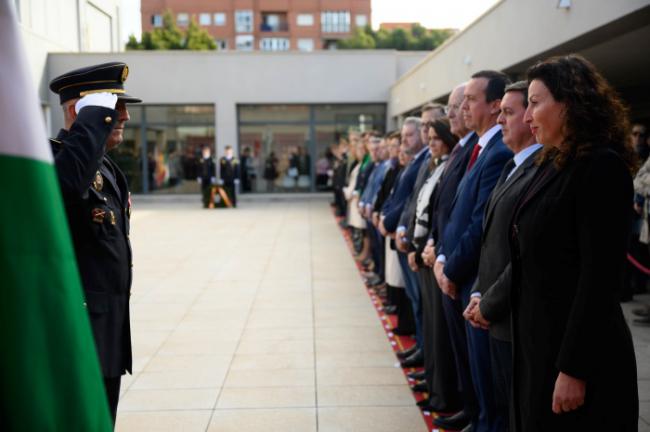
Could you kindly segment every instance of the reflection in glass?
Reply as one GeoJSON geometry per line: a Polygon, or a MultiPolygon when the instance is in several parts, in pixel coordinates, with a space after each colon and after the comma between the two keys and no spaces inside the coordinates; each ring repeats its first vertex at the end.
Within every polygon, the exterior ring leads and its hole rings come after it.
{"type": "Polygon", "coordinates": [[[132,105],[128,107],[131,120],[126,124],[123,143],[108,154],[114,159],[125,173],[131,189],[135,193],[149,192],[160,193],[199,193],[197,181],[197,166],[202,146],[209,146],[214,154],[215,132],[214,105],[132,105]],[[146,137],[145,148],[146,160],[143,166],[142,156],[143,152],[142,133],[144,127],[146,137]]]}

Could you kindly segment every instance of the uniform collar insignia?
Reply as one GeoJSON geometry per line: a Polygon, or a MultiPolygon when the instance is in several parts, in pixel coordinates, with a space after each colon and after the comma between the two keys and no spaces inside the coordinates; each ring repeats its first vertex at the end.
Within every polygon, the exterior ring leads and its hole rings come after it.
{"type": "Polygon", "coordinates": [[[94,189],[99,192],[103,189],[103,186],[104,182],[103,177],[99,170],[98,170],[95,175],[94,179],[92,183],[94,189]]]}

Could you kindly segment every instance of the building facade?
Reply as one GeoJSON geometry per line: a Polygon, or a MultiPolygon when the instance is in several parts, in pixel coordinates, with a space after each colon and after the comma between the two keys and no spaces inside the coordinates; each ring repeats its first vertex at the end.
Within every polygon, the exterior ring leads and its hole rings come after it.
{"type": "MultiPolygon", "coordinates": [[[[385,132],[391,125],[387,112],[388,91],[393,82],[423,59],[424,52],[399,52],[391,50],[337,51],[267,53],[227,51],[128,51],[117,54],[50,54],[48,68],[53,77],[73,68],[110,61],[125,61],[131,71],[125,85],[129,93],[142,98],[143,104],[129,105],[130,120],[126,125],[124,142],[112,154],[128,176],[132,191],[139,193],[199,193],[195,169],[203,146],[208,146],[218,158],[224,155],[226,146],[231,145],[240,158],[248,157],[247,163],[252,192],[286,192],[315,191],[323,188],[322,175],[329,148],[351,130],[385,132]],[[267,162],[275,160],[275,176],[265,175],[267,162]],[[290,168],[299,166],[298,175],[292,175],[290,168]]],[[[63,124],[61,110],[52,110],[52,134],[63,124]]],[[[57,96],[51,93],[51,105],[57,104],[57,96]]]]}
{"type": "Polygon", "coordinates": [[[371,0],[141,0],[142,31],[150,31],[163,25],[163,15],[166,10],[171,11],[178,27],[187,27],[192,19],[213,36],[220,49],[247,51],[287,51],[291,50],[306,51],[334,48],[338,40],[349,37],[356,28],[371,24],[371,0]]]}

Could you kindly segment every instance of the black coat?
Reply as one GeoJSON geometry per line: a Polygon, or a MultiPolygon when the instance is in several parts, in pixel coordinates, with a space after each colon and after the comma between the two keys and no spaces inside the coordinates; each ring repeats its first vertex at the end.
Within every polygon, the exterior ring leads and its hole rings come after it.
{"type": "Polygon", "coordinates": [[[510,227],[514,208],[529,182],[537,170],[535,159],[539,149],[526,159],[513,173],[511,177],[507,179],[509,173],[514,166],[514,162],[507,164],[487,204],[484,218],[481,251],[477,281],[472,291],[482,293],[480,308],[482,316],[491,323],[489,330],[492,337],[504,341],[511,341],[510,301],[511,271],[509,241],[510,227]]]}
{"type": "Polygon", "coordinates": [[[436,243],[440,241],[451,212],[458,187],[465,173],[472,151],[478,140],[478,135],[473,132],[470,138],[462,148],[458,143],[451,154],[444,172],[435,191],[431,196],[429,220],[431,221],[431,231],[430,236],[436,243]]]}
{"type": "Polygon", "coordinates": [[[639,409],[635,357],[630,333],[618,302],[618,292],[622,284],[633,197],[632,179],[623,161],[612,151],[600,150],[570,163],[559,171],[550,163],[541,166],[517,207],[513,221],[511,245],[513,269],[511,300],[513,319],[513,396],[514,430],[528,432],[545,431],[637,431],[639,409]],[[559,371],[586,381],[586,398],[584,406],[573,412],[557,415],[552,412],[552,394],[559,371]]]}
{"type": "Polygon", "coordinates": [[[392,164],[390,169],[386,173],[379,190],[374,204],[373,211],[380,213],[383,205],[390,195],[398,176],[402,169],[398,161],[394,160],[392,164]]]}
{"type": "Polygon", "coordinates": [[[229,159],[225,156],[220,158],[220,177],[223,182],[224,186],[235,186],[235,180],[240,180],[240,163],[237,158],[233,158],[229,159]]]}
{"type": "Polygon", "coordinates": [[[126,178],[117,166],[104,153],[106,140],[119,116],[116,110],[99,107],[84,107],[69,131],[62,130],[56,139],[51,140],[54,158],[65,207],[90,320],[103,375],[107,377],[118,377],[126,371],[131,372],[132,360],[129,315],[129,301],[132,278],[132,256],[129,237],[130,199],[126,178]]]}

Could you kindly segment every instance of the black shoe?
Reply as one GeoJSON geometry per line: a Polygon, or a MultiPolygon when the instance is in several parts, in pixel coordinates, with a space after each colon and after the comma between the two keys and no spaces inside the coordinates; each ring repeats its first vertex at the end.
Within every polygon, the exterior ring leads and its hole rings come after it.
{"type": "Polygon", "coordinates": [[[434,419],[433,423],[440,428],[445,429],[457,430],[461,430],[471,424],[472,418],[463,410],[451,416],[445,417],[438,417],[434,419]]]}
{"type": "Polygon", "coordinates": [[[382,284],[383,284],[383,280],[377,275],[373,275],[375,276],[369,278],[366,280],[366,284],[368,287],[372,287],[379,286],[382,284]]]}
{"type": "Polygon", "coordinates": [[[384,311],[386,314],[393,315],[397,313],[397,306],[395,305],[384,306],[384,311]]]}
{"type": "Polygon", "coordinates": [[[403,360],[402,361],[401,366],[404,368],[414,368],[423,366],[424,361],[423,354],[421,350],[417,350],[414,354],[403,360]]]}
{"type": "Polygon", "coordinates": [[[412,387],[413,392],[427,393],[428,391],[428,387],[426,381],[420,381],[412,387]]]}
{"type": "Polygon", "coordinates": [[[394,334],[402,336],[409,336],[413,335],[413,331],[406,330],[402,330],[399,326],[392,330],[394,334]]]}
{"type": "Polygon", "coordinates": [[[417,351],[417,345],[414,344],[412,347],[402,351],[397,352],[396,354],[399,359],[405,359],[409,357],[417,351]]]}
{"type": "Polygon", "coordinates": [[[441,407],[432,405],[429,404],[429,400],[426,400],[427,404],[420,405],[420,403],[417,404],[420,406],[421,411],[434,412],[439,414],[442,413],[451,413],[455,412],[455,410],[451,410],[445,407],[441,407]]]}
{"type": "Polygon", "coordinates": [[[634,325],[645,327],[646,327],[650,326],[650,315],[644,318],[640,318],[636,319],[633,320],[634,325]]]}
{"type": "Polygon", "coordinates": [[[417,406],[423,409],[428,406],[429,406],[429,400],[430,399],[426,398],[422,400],[417,402],[417,406]]]}
{"type": "Polygon", "coordinates": [[[424,370],[422,371],[414,372],[407,374],[408,378],[410,378],[417,381],[425,380],[425,372],[424,370]]]}
{"type": "Polygon", "coordinates": [[[644,318],[650,316],[650,306],[647,305],[641,308],[633,309],[632,312],[635,315],[644,318]]]}

